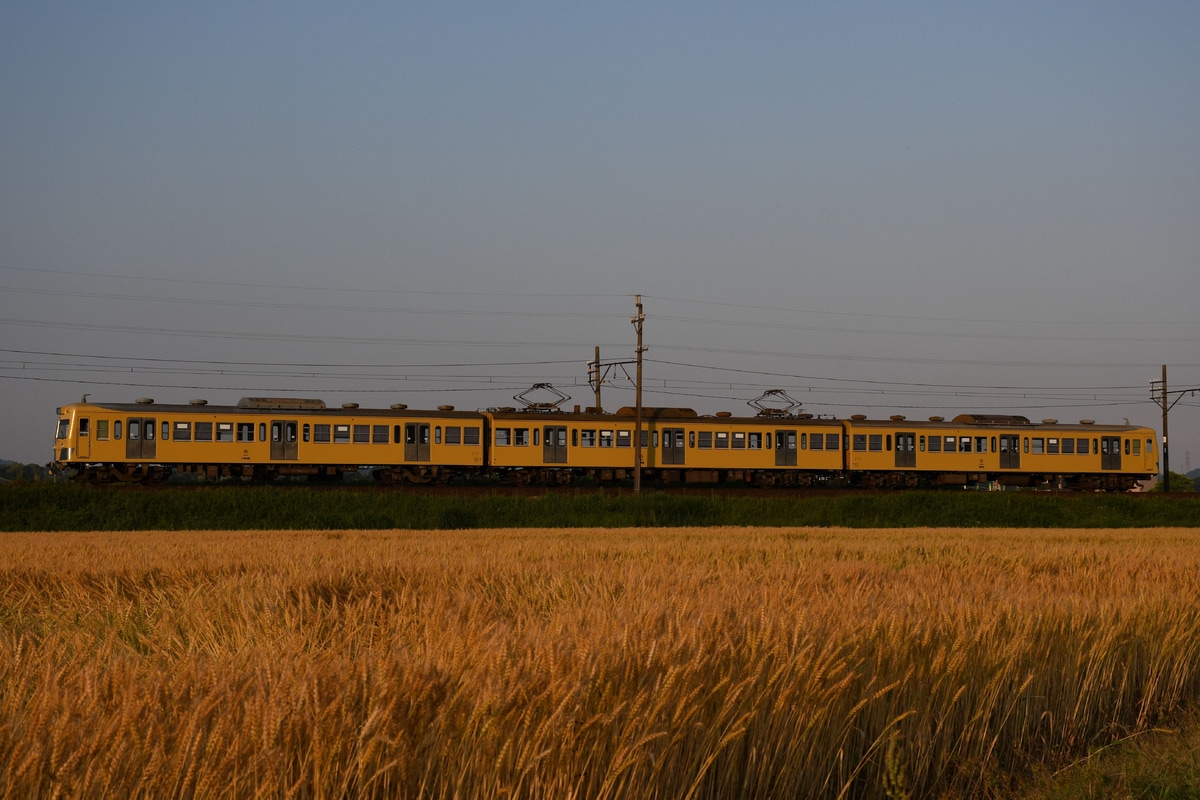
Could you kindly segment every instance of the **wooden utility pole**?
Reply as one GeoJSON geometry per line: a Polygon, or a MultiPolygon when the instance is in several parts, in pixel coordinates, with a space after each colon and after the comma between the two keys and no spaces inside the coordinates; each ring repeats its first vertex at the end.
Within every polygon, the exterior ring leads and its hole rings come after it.
{"type": "Polygon", "coordinates": [[[1161,381],[1151,380],[1151,397],[1162,408],[1162,446],[1163,488],[1164,492],[1170,492],[1169,445],[1168,432],[1169,410],[1185,396],[1193,396],[1200,391],[1200,386],[1174,390],[1175,399],[1171,401],[1167,383],[1167,366],[1163,364],[1161,381]]]}
{"type": "Polygon", "coordinates": [[[643,324],[645,319],[640,293],[636,297],[636,305],[637,313],[631,320],[635,328],[637,336],[636,356],[635,419],[634,446],[634,494],[640,493],[641,483],[641,471],[643,459],[642,452],[642,371],[643,359],[642,355],[645,349],[643,345],[643,324]]]}
{"type": "Polygon", "coordinates": [[[1162,420],[1163,464],[1163,493],[1170,492],[1169,452],[1168,445],[1168,413],[1169,409],[1168,402],[1167,370],[1165,363],[1162,367],[1162,402],[1163,416],[1162,420]]]}

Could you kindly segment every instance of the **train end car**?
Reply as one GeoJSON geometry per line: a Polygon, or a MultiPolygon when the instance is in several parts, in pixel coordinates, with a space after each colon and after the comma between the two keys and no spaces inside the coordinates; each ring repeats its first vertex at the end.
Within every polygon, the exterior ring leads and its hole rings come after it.
{"type": "Polygon", "coordinates": [[[286,476],[303,476],[313,480],[339,480],[346,474],[369,468],[384,482],[428,482],[483,470],[483,416],[470,412],[408,410],[402,403],[387,409],[360,409],[355,403],[329,409],[321,400],[282,398],[244,398],[235,406],[211,406],[201,399],[185,404],[160,404],[144,397],[134,403],[77,403],[59,407],[52,470],[86,482],[161,482],[176,474],[190,474],[206,479],[237,478],[267,481],[286,476]]]}
{"type": "Polygon", "coordinates": [[[888,420],[869,420],[859,414],[844,422],[848,439],[847,470],[854,484],[883,487],[956,486],[980,484],[1090,490],[1129,490],[1157,474],[1159,461],[1153,429],[1131,425],[1099,425],[1088,419],[1073,425],[1049,418],[1037,424],[1022,416],[975,414],[961,414],[948,421],[936,416],[926,421],[911,421],[897,415],[888,420]]]}

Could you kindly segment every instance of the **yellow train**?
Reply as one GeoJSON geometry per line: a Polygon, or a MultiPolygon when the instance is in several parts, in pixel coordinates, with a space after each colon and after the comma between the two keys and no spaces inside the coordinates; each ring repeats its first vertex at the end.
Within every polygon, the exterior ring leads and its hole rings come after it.
{"type": "Polygon", "coordinates": [[[353,403],[330,409],[320,400],[265,398],[244,398],[235,406],[209,406],[204,400],[182,405],[157,404],[146,398],[131,404],[76,403],[60,408],[53,467],[89,482],[158,482],[174,474],[193,474],[210,479],[235,477],[266,481],[282,476],[306,476],[316,480],[336,480],[367,465],[373,467],[377,478],[384,482],[406,481],[423,483],[482,471],[484,463],[483,415],[444,408],[437,411],[414,411],[399,403],[387,409],[360,409],[353,403]]]}
{"type": "Polygon", "coordinates": [[[284,476],[306,476],[311,480],[340,480],[343,475],[369,469],[380,482],[430,483],[458,479],[496,480],[516,484],[566,484],[585,477],[602,483],[629,479],[640,451],[643,479],[665,483],[771,486],[856,485],[891,488],[985,484],[1125,491],[1160,472],[1154,430],[1134,425],[1065,424],[1051,419],[1036,424],[1023,417],[965,414],[952,418],[869,420],[860,415],[838,420],[765,408],[753,416],[701,416],[686,408],[644,408],[639,449],[634,446],[637,424],[633,408],[611,413],[536,407],[462,411],[444,405],[435,410],[412,410],[399,404],[383,409],[363,409],[352,403],[330,409],[320,400],[244,398],[235,406],[210,406],[202,400],[183,405],[157,404],[148,398],[124,404],[82,402],[60,407],[52,468],[88,482],[158,482],[176,474],[268,481],[284,476]]]}

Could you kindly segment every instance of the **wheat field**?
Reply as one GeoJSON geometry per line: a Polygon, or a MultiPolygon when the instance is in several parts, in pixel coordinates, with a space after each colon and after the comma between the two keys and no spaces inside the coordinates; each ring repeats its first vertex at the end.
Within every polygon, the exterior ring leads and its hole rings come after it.
{"type": "Polygon", "coordinates": [[[697,528],[693,529],[5,534],[0,540],[0,794],[5,797],[538,798],[1002,797],[1014,778],[1063,766],[1094,748],[1147,730],[1200,698],[1200,532],[1184,529],[1097,531],[912,529],[898,530],[697,528]]]}

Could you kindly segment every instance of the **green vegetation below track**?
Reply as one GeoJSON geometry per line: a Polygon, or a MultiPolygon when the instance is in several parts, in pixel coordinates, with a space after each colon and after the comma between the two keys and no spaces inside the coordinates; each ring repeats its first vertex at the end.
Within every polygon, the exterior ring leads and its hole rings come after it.
{"type": "Polygon", "coordinates": [[[647,491],[638,496],[626,489],[598,492],[558,491],[527,495],[506,493],[458,495],[379,489],[336,491],[291,487],[216,486],[166,490],[127,487],[102,489],[71,484],[13,484],[0,487],[0,531],[320,529],[417,529],[730,526],[965,527],[1098,528],[1159,527],[1200,527],[1200,496],[1005,492],[792,493],[765,491],[759,496],[729,495],[700,491],[682,494],[647,491]]]}

